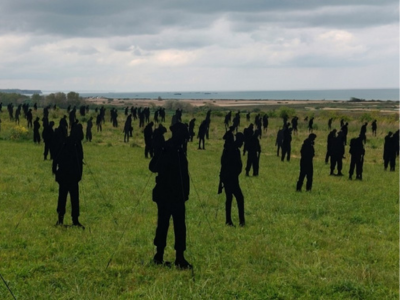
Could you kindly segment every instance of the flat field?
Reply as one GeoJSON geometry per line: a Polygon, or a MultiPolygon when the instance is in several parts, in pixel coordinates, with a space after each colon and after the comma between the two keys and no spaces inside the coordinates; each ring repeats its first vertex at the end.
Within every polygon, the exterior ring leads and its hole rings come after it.
{"type": "MultiPolygon", "coordinates": [[[[224,194],[217,195],[218,179],[224,132],[223,117],[226,112],[222,107],[211,106],[184,111],[183,122],[196,117],[196,131],[208,108],[212,108],[210,138],[206,143],[206,151],[197,150],[197,140],[188,144],[188,156],[191,185],[190,200],[186,203],[187,243],[186,259],[195,266],[192,272],[153,265],[151,261],[155,251],[153,244],[157,209],[151,198],[156,176],[148,170],[149,159],[144,158],[143,132],[134,122],[134,135],[128,144],[123,142],[122,126],[125,120],[123,110],[119,110],[119,128],[112,128],[108,112],[102,133],[93,132],[93,142],[83,142],[85,161],[83,178],[80,183],[81,221],[87,229],[55,227],[58,186],[51,172],[51,161],[43,161],[43,144],[34,145],[31,130],[26,130],[26,121],[21,118],[21,126],[15,126],[3,109],[0,136],[0,273],[17,299],[311,299],[399,299],[399,173],[396,161],[396,172],[384,171],[382,157],[384,138],[388,131],[396,131],[399,127],[399,114],[376,109],[358,112],[338,103],[335,111],[319,109],[311,102],[307,105],[292,107],[290,112],[299,115],[299,134],[293,136],[291,161],[281,162],[276,155],[275,141],[277,131],[283,122],[278,113],[287,108],[252,106],[251,122],[259,111],[271,114],[268,131],[263,133],[261,144],[260,175],[247,177],[241,174],[240,182],[245,198],[246,226],[232,228],[224,225],[224,194]],[[374,138],[368,125],[363,181],[350,181],[347,177],[350,157],[347,146],[343,177],[329,176],[329,166],[324,163],[328,131],[327,119],[335,116],[333,127],[338,129],[340,117],[349,121],[349,139],[358,135],[363,119],[378,119],[378,134],[374,138]],[[307,124],[303,118],[315,115],[316,153],[314,160],[314,182],[312,192],[296,192],[301,144],[308,135],[307,124]]],[[[174,261],[174,235],[171,221],[165,259],[174,261]]],[[[2,280],[0,286],[0,299],[14,299],[2,280]]],[[[50,119],[57,123],[63,111],[50,112],[50,119]]],[[[249,124],[242,112],[240,131],[249,124]]],[[[238,224],[235,200],[232,211],[234,223],[238,224]]],[[[70,206],[68,202],[65,223],[70,224],[70,206]]],[[[171,121],[172,111],[168,111],[167,124],[171,121]]],[[[34,115],[43,116],[40,108],[34,115]]],[[[87,118],[78,117],[84,125],[87,118]]]]}

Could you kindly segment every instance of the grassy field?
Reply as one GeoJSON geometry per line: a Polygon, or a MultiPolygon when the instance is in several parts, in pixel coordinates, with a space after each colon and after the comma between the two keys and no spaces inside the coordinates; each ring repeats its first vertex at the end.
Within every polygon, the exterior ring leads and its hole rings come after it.
{"type": "MultiPolygon", "coordinates": [[[[192,272],[152,265],[151,260],[156,251],[153,245],[157,208],[150,198],[156,177],[148,169],[149,160],[144,158],[143,135],[135,122],[134,136],[129,144],[123,143],[122,127],[125,118],[121,110],[119,128],[113,128],[108,120],[101,133],[94,132],[92,143],[84,142],[85,166],[80,188],[81,202],[81,221],[87,230],[55,227],[58,186],[51,172],[51,161],[43,161],[43,145],[34,145],[31,131],[26,132],[24,119],[18,128],[9,120],[6,112],[1,113],[0,154],[0,272],[17,299],[312,299],[399,299],[399,172],[384,171],[382,158],[384,135],[399,128],[398,115],[374,113],[378,118],[378,136],[373,138],[368,126],[363,181],[349,181],[347,177],[329,177],[329,166],[324,163],[327,133],[327,113],[316,114],[316,156],[314,160],[314,185],[311,193],[294,191],[299,172],[300,146],[308,135],[306,122],[302,121],[307,112],[298,109],[296,113],[301,118],[299,134],[293,137],[291,162],[281,162],[276,155],[275,142],[276,132],[282,122],[280,118],[271,118],[268,132],[261,139],[262,152],[259,177],[239,177],[245,200],[246,226],[233,228],[224,225],[224,194],[217,195],[218,178],[223,141],[223,112],[212,112],[210,139],[206,141],[206,151],[198,151],[196,142],[188,144],[188,156],[191,185],[190,200],[186,203],[188,236],[186,259],[195,266],[192,272]]],[[[347,111],[329,113],[344,116],[349,122],[349,138],[358,136],[362,114],[347,111]]],[[[172,222],[164,259],[174,261],[172,222]]],[[[0,299],[13,299],[4,282],[0,282],[0,299]]],[[[343,171],[348,174],[350,156],[347,147],[343,171]]],[[[200,110],[196,115],[196,131],[205,114],[200,110]]],[[[235,201],[232,212],[234,223],[238,223],[235,201]]],[[[241,130],[249,124],[242,113],[241,130]]],[[[61,112],[49,114],[58,123],[61,112]]],[[[68,202],[66,223],[70,224],[70,206],[68,202]]],[[[193,116],[184,112],[183,121],[188,122],[193,116]]],[[[340,121],[336,118],[334,125],[337,129],[340,121]]]]}

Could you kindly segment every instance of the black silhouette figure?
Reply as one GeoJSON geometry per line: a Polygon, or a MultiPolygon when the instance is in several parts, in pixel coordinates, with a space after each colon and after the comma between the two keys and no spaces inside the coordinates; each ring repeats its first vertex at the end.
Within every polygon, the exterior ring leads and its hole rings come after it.
{"type": "Polygon", "coordinates": [[[266,133],[268,128],[269,122],[269,118],[267,114],[265,114],[262,119],[263,125],[263,129],[266,133]]]}
{"type": "Polygon", "coordinates": [[[300,173],[296,189],[297,191],[301,191],[302,186],[305,178],[307,178],[306,187],[306,191],[311,191],[312,187],[313,179],[313,158],[315,154],[314,147],[314,142],[316,138],[315,134],[311,133],[308,138],[304,140],[301,150],[300,169],[300,173]]]}
{"type": "Polygon", "coordinates": [[[236,132],[237,132],[240,125],[240,109],[235,115],[235,116],[232,121],[233,124],[231,125],[235,127],[236,132]]]}
{"type": "Polygon", "coordinates": [[[164,133],[168,132],[167,131],[167,129],[161,124],[159,124],[158,128],[155,129],[153,133],[153,147],[154,155],[157,155],[161,153],[159,152],[162,152],[165,142],[164,133]]]}
{"type": "Polygon", "coordinates": [[[53,128],[55,123],[53,122],[55,121],[50,121],[48,125],[44,127],[42,134],[42,136],[44,144],[44,160],[47,160],[47,157],[50,151],[50,159],[53,159],[53,148],[54,136],[54,132],[53,128]]]}
{"type": "Polygon", "coordinates": [[[9,117],[10,121],[13,121],[14,119],[14,111],[13,107],[14,107],[12,103],[9,103],[7,106],[8,114],[9,112],[9,117]]]}
{"type": "Polygon", "coordinates": [[[235,129],[232,125],[231,127],[230,125],[229,130],[226,131],[223,137],[224,143],[224,148],[226,148],[233,144],[235,139],[234,138],[234,133],[235,129]]]}
{"type": "Polygon", "coordinates": [[[93,119],[91,116],[87,122],[86,133],[86,141],[91,142],[92,140],[92,131],[93,123],[93,119]]]}
{"type": "Polygon", "coordinates": [[[156,184],[152,195],[153,201],[157,203],[158,213],[157,226],[154,244],[157,248],[157,252],[152,260],[156,264],[170,264],[164,261],[164,250],[166,246],[169,221],[172,215],[174,225],[176,257],[175,264],[179,269],[190,269],[193,267],[185,260],[184,253],[186,246],[185,202],[189,199],[190,186],[188,167],[188,162],[185,154],[183,150],[183,146],[189,135],[187,128],[184,124],[178,122],[169,128],[172,132],[172,136],[165,144],[161,152],[157,152],[150,162],[149,167],[150,171],[158,174],[156,178],[156,184]]]}
{"type": "Polygon", "coordinates": [[[33,123],[32,125],[33,120],[32,109],[29,109],[27,112],[26,116],[27,122],[27,126],[28,128],[32,128],[33,123]]]}
{"type": "Polygon", "coordinates": [[[363,138],[364,137],[360,136],[358,138],[354,138],[350,140],[350,147],[349,152],[351,156],[351,159],[349,173],[349,179],[351,180],[354,173],[354,169],[356,169],[356,179],[358,180],[362,180],[363,166],[365,151],[363,144],[363,138]]]}
{"type": "Polygon", "coordinates": [[[298,117],[296,116],[294,116],[291,121],[293,132],[293,134],[297,134],[298,132],[298,117]]]}
{"type": "Polygon", "coordinates": [[[246,115],[246,121],[248,121],[249,123],[250,119],[250,114],[252,113],[248,112],[246,115]]]}
{"type": "Polygon", "coordinates": [[[111,122],[113,127],[118,127],[118,113],[117,109],[113,108],[112,108],[110,112],[111,122]]]}
{"type": "MultiPolygon", "coordinates": [[[[24,117],[27,118],[28,116],[29,109],[29,105],[28,103],[24,103],[23,105],[22,103],[23,114],[24,112],[24,117]]],[[[13,105],[11,104],[10,104],[11,106],[13,105]]],[[[32,113],[31,114],[32,116],[32,113]]]]}
{"type": "MultiPolygon", "coordinates": [[[[177,109],[176,110],[175,114],[178,122],[181,122],[182,118],[183,110],[179,108],[177,109]]],[[[208,112],[207,115],[209,114],[208,112]]]]}
{"type": "Polygon", "coordinates": [[[331,157],[330,171],[330,175],[335,175],[334,171],[337,166],[337,172],[338,170],[337,176],[343,176],[342,171],[343,162],[343,158],[345,151],[345,146],[343,134],[340,130],[337,136],[333,141],[331,157]]]}
{"type": "Polygon", "coordinates": [[[129,141],[129,137],[133,135],[131,135],[132,121],[132,116],[133,115],[129,114],[125,122],[123,131],[124,133],[124,142],[128,143],[129,141]]]}
{"type": "Polygon", "coordinates": [[[72,110],[69,111],[69,124],[72,129],[72,125],[75,123],[76,117],[76,106],[74,106],[72,110]]]}
{"type": "Polygon", "coordinates": [[[145,122],[147,125],[150,121],[150,109],[151,108],[147,107],[145,108],[144,109],[145,122]]]}
{"type": "Polygon", "coordinates": [[[377,120],[374,120],[371,125],[372,129],[372,133],[375,137],[376,136],[377,126],[377,120]]]}
{"type": "Polygon", "coordinates": [[[133,107],[132,105],[131,109],[131,113],[133,118],[133,120],[137,120],[137,107],[133,107]]]}
{"type": "Polygon", "coordinates": [[[327,151],[325,159],[325,163],[328,164],[330,157],[332,160],[332,154],[334,150],[334,147],[333,149],[335,142],[337,129],[333,129],[328,135],[327,140],[327,151]]]}
{"type": "Polygon", "coordinates": [[[65,115],[64,114],[63,118],[61,118],[59,122],[59,126],[60,130],[64,131],[62,133],[62,134],[65,138],[68,134],[68,127],[67,116],[65,115]]]}
{"type": "Polygon", "coordinates": [[[161,122],[165,122],[165,118],[166,114],[165,112],[165,108],[160,108],[160,112],[161,122]]]}
{"type": "Polygon", "coordinates": [[[139,128],[140,128],[144,127],[145,121],[145,114],[144,110],[140,107],[139,106],[138,112],[139,124],[139,128]]]}
{"type": "Polygon", "coordinates": [[[86,106],[85,105],[81,105],[79,108],[80,117],[81,116],[85,116],[86,114],[86,106]]]}
{"type": "Polygon", "coordinates": [[[157,124],[159,121],[158,117],[159,115],[159,110],[157,110],[159,109],[155,110],[153,119],[155,124],[157,124]]]}
{"type": "Polygon", "coordinates": [[[43,128],[47,127],[49,125],[49,121],[48,117],[44,116],[43,116],[42,120],[43,128]]]}
{"type": "Polygon", "coordinates": [[[257,131],[258,129],[259,137],[260,139],[262,135],[262,119],[260,114],[257,114],[255,118],[255,122],[254,122],[256,129],[257,131]]]}
{"type": "Polygon", "coordinates": [[[342,135],[343,137],[342,136],[344,143],[344,145],[347,145],[347,141],[348,127],[348,122],[346,122],[341,128],[342,135]]]}
{"type": "Polygon", "coordinates": [[[313,131],[313,129],[314,117],[313,117],[309,120],[308,124],[308,128],[310,133],[314,132],[313,131]]]}
{"type": "Polygon", "coordinates": [[[224,119],[225,130],[227,131],[229,129],[232,116],[232,114],[230,110],[225,116],[224,119]]]}
{"type": "Polygon", "coordinates": [[[209,132],[211,120],[211,110],[208,110],[207,112],[205,122],[206,120],[206,138],[208,141],[209,137],[209,132]]]}
{"type": "Polygon", "coordinates": [[[259,172],[259,164],[261,149],[259,138],[260,131],[258,128],[250,138],[247,144],[247,149],[248,155],[247,159],[246,172],[246,176],[249,176],[249,171],[250,173],[251,168],[253,168],[253,176],[258,176],[259,172]]]}
{"type": "Polygon", "coordinates": [[[96,122],[97,132],[101,132],[102,130],[102,116],[100,112],[96,117],[96,122]]]}
{"type": "Polygon", "coordinates": [[[243,145],[244,137],[242,133],[237,133],[234,142],[226,143],[222,155],[221,160],[220,181],[218,193],[222,193],[222,189],[225,189],[226,200],[225,205],[226,221],[226,225],[230,226],[234,226],[231,216],[231,209],[233,196],[235,196],[238,208],[239,220],[240,227],[245,225],[244,208],[244,197],[239,184],[239,176],[242,170],[242,164],[240,151],[240,147],[243,145]]]}
{"type": "Polygon", "coordinates": [[[67,195],[70,194],[72,211],[71,214],[73,225],[84,229],[83,225],[79,222],[80,209],[79,211],[79,182],[82,178],[83,164],[83,150],[81,142],[83,138],[82,124],[74,124],[71,129],[71,133],[57,148],[53,161],[52,170],[55,175],[55,178],[59,185],[58,206],[57,205],[58,220],[56,225],[63,225],[66,208],[67,195]]]}
{"type": "Polygon", "coordinates": [[[198,148],[199,149],[205,150],[205,137],[207,130],[207,120],[204,120],[199,127],[197,138],[199,139],[199,143],[198,148]]]}
{"type": "Polygon", "coordinates": [[[366,121],[362,126],[360,130],[360,134],[359,135],[361,138],[364,144],[366,143],[366,135],[367,127],[368,123],[366,121]]]}
{"type": "Polygon", "coordinates": [[[285,156],[287,161],[290,161],[291,150],[292,132],[292,128],[290,128],[290,123],[287,123],[283,130],[282,150],[281,161],[284,161],[285,158],[285,156]]]}
{"type": "Polygon", "coordinates": [[[250,124],[249,127],[245,128],[243,132],[244,138],[243,153],[243,157],[246,154],[248,145],[250,140],[252,137],[254,133],[254,128],[253,124],[250,124]]]}
{"type": "Polygon", "coordinates": [[[276,142],[275,141],[275,146],[277,146],[277,155],[279,158],[280,154],[279,153],[282,146],[283,140],[283,130],[284,129],[280,128],[277,133],[276,142]]]}
{"type": "Polygon", "coordinates": [[[39,117],[36,117],[35,121],[33,123],[33,139],[34,143],[36,143],[40,144],[41,139],[40,136],[39,130],[41,126],[39,122],[39,117]]]}
{"type": "Polygon", "coordinates": [[[387,170],[387,168],[389,165],[391,154],[392,150],[393,152],[392,138],[392,134],[394,134],[390,131],[389,130],[388,135],[385,136],[384,147],[383,155],[384,165],[384,169],[387,170]]]}
{"type": "MultiPolygon", "coordinates": [[[[390,171],[395,171],[395,162],[397,154],[396,153],[396,136],[392,132],[388,132],[388,134],[385,138],[384,147],[383,157],[384,163],[384,169],[387,170],[387,168],[390,164],[390,171]]],[[[397,145],[398,143],[398,130],[397,132],[397,145]]]]}
{"type": "Polygon", "coordinates": [[[153,157],[153,130],[152,128],[154,124],[155,123],[151,122],[150,123],[146,125],[143,132],[144,132],[145,151],[145,158],[148,158],[148,156],[153,157]]]}
{"type": "Polygon", "coordinates": [[[194,127],[195,125],[196,118],[194,118],[190,120],[189,125],[189,133],[190,141],[193,142],[193,139],[195,135],[194,127]]]}
{"type": "Polygon", "coordinates": [[[334,118],[330,118],[328,121],[328,129],[331,130],[333,119],[334,118]]]}

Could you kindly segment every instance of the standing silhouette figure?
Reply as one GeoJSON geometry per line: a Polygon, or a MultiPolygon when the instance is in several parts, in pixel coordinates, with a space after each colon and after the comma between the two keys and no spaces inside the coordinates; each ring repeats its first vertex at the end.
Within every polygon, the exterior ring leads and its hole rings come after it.
{"type": "Polygon", "coordinates": [[[231,209],[233,196],[235,196],[238,208],[240,226],[245,226],[244,205],[244,197],[239,184],[239,176],[242,170],[242,164],[240,152],[240,149],[244,141],[244,137],[242,133],[237,133],[234,141],[226,142],[230,139],[226,140],[221,159],[220,182],[218,193],[221,193],[223,188],[225,190],[226,200],[225,205],[226,225],[230,226],[234,226],[231,216],[231,209]]]}
{"type": "Polygon", "coordinates": [[[152,194],[153,201],[157,203],[158,213],[156,235],[155,234],[154,244],[157,248],[157,252],[152,260],[156,264],[170,264],[164,261],[164,251],[166,244],[170,218],[172,217],[174,225],[176,258],[175,265],[181,269],[192,269],[191,264],[185,259],[184,254],[186,247],[185,203],[189,198],[190,184],[189,180],[188,163],[183,147],[189,136],[187,126],[179,122],[171,126],[172,136],[169,140],[165,142],[163,149],[154,156],[150,162],[149,167],[150,171],[158,174],[156,178],[156,185],[152,194]]]}
{"type": "Polygon", "coordinates": [[[311,191],[312,187],[313,179],[313,158],[315,154],[314,147],[314,143],[316,136],[315,134],[311,133],[308,138],[304,140],[301,150],[300,169],[300,173],[299,178],[297,182],[297,191],[301,191],[301,190],[305,177],[307,177],[306,187],[306,191],[311,191]]]}
{"type": "Polygon", "coordinates": [[[82,124],[74,124],[71,129],[71,135],[65,138],[65,140],[60,144],[53,160],[52,170],[55,175],[55,178],[59,185],[58,205],[57,206],[58,220],[56,225],[63,225],[66,208],[67,195],[70,194],[71,204],[72,209],[71,214],[73,225],[84,229],[84,226],[79,221],[80,210],[79,205],[79,183],[82,177],[83,165],[83,150],[81,142],[83,138],[82,124]]]}

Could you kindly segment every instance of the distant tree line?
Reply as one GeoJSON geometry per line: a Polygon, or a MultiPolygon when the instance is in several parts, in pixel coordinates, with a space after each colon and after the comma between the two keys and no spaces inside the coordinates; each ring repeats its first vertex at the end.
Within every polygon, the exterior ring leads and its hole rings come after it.
{"type": "Polygon", "coordinates": [[[35,103],[40,107],[44,107],[50,105],[56,105],[61,108],[65,108],[70,105],[73,106],[77,106],[86,105],[86,101],[77,93],[72,91],[66,94],[61,92],[53,93],[47,95],[43,95],[36,93],[29,97],[29,96],[17,93],[4,93],[0,92],[0,100],[5,106],[9,103],[18,104],[28,103],[33,105],[35,103]]]}

